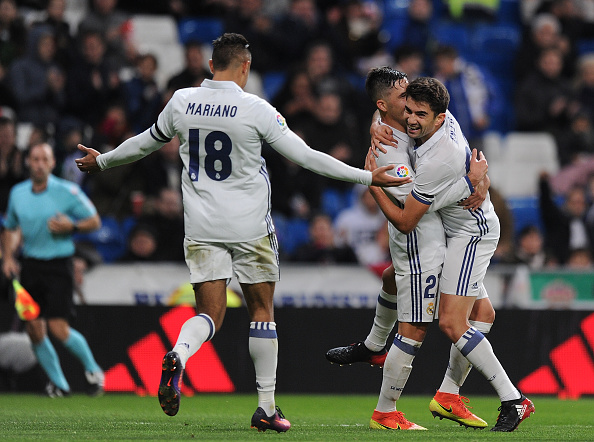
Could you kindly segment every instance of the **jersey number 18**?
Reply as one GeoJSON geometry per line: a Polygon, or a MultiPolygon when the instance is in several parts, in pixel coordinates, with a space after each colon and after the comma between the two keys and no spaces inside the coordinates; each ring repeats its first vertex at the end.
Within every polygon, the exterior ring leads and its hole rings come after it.
{"type": "MultiPolygon", "coordinates": [[[[232,162],[230,156],[232,149],[232,142],[230,138],[226,133],[219,131],[212,131],[205,136],[204,141],[204,148],[205,152],[204,163],[204,169],[209,178],[216,181],[222,181],[226,179],[231,175],[232,169],[232,162]],[[215,147],[218,141],[220,148],[215,147]]],[[[189,129],[189,176],[192,181],[198,181],[200,168],[199,159],[201,146],[199,134],[200,129],[189,129]]]]}

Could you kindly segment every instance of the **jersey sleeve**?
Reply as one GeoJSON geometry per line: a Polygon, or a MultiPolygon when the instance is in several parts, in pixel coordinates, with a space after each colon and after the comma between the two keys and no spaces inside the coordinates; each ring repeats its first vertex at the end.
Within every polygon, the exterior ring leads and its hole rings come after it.
{"type": "Polygon", "coordinates": [[[88,218],[95,215],[97,211],[95,207],[91,201],[78,185],[74,184],[69,185],[69,191],[71,195],[71,201],[69,215],[73,217],[77,220],[88,218]]]}
{"type": "Polygon", "coordinates": [[[318,174],[331,178],[360,184],[371,185],[372,179],[372,172],[352,167],[324,153],[311,148],[299,137],[288,128],[285,134],[269,144],[281,154],[293,162],[318,174]]]}
{"type": "Polygon", "coordinates": [[[260,136],[270,144],[273,143],[288,133],[289,129],[285,119],[276,109],[264,100],[259,100],[257,110],[257,114],[256,118],[260,119],[259,126],[260,136]]]}
{"type": "Polygon", "coordinates": [[[413,188],[410,195],[420,202],[427,205],[433,204],[435,198],[439,193],[448,189],[451,185],[451,181],[448,174],[451,173],[451,169],[449,165],[441,163],[436,161],[430,164],[426,164],[422,171],[417,170],[417,173],[413,188]]]}
{"type": "Polygon", "coordinates": [[[434,202],[429,210],[430,211],[434,211],[446,206],[456,203],[470,196],[474,190],[474,188],[470,182],[467,175],[457,181],[453,186],[435,196],[434,202]]]}
{"type": "Polygon", "coordinates": [[[17,228],[19,224],[14,205],[15,196],[14,195],[14,188],[10,191],[8,203],[7,210],[4,217],[3,224],[4,227],[9,230],[12,230],[17,228]]]}

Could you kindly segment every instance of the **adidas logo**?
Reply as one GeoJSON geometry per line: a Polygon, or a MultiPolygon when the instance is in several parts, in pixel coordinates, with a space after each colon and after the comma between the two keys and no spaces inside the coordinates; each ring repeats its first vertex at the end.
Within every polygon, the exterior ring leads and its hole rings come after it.
{"type": "MultiPolygon", "coordinates": [[[[161,376],[161,365],[163,356],[175,343],[183,322],[196,315],[193,308],[180,306],[170,310],[159,318],[160,325],[169,342],[164,343],[157,332],[152,332],[145,336],[129,347],[127,352],[129,361],[121,362],[105,371],[105,379],[104,390],[114,392],[131,392],[140,395],[156,396],[161,376]]],[[[235,392],[235,387],[213,346],[211,342],[205,342],[196,354],[185,367],[184,380],[182,384],[182,393],[187,396],[192,396],[197,392],[235,392]]]]}
{"type": "Polygon", "coordinates": [[[516,409],[517,413],[518,411],[518,415],[521,419],[524,414],[527,408],[527,405],[523,404],[519,404],[521,405],[515,405],[516,409]]]}
{"type": "Polygon", "coordinates": [[[539,394],[556,395],[561,399],[576,399],[585,394],[594,394],[594,362],[590,353],[594,348],[594,313],[584,318],[580,326],[582,333],[573,336],[553,349],[549,355],[551,364],[542,366],[527,376],[518,383],[518,387],[524,394],[539,394]]]}

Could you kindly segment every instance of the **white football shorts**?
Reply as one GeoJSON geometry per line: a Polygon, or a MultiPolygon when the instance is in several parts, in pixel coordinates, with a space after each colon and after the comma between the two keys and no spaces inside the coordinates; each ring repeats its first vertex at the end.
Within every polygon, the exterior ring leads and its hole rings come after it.
{"type": "Polygon", "coordinates": [[[396,274],[395,279],[397,290],[397,301],[398,321],[410,323],[415,322],[432,322],[437,316],[438,309],[439,283],[441,266],[432,270],[418,274],[396,274]]]}
{"type": "Polygon", "coordinates": [[[486,239],[482,237],[474,237],[463,236],[459,237],[451,237],[447,239],[446,253],[440,283],[440,289],[441,293],[463,296],[473,296],[482,299],[488,296],[483,284],[487,269],[498,243],[498,238],[486,239]]]}
{"type": "Polygon", "coordinates": [[[240,283],[252,284],[264,282],[276,282],[280,279],[278,243],[274,232],[264,237],[254,241],[238,243],[200,242],[185,239],[184,244],[186,262],[190,271],[190,283],[197,283],[222,279],[229,279],[235,275],[240,283]]]}

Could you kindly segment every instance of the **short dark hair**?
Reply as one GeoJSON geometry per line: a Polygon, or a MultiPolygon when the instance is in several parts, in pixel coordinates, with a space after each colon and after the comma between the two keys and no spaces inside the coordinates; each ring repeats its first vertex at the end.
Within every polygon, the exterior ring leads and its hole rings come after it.
{"type": "Polygon", "coordinates": [[[214,70],[225,70],[230,67],[232,62],[237,62],[242,63],[247,60],[251,60],[251,53],[247,39],[243,35],[234,33],[226,33],[213,41],[213,47],[212,60],[214,70]]]}
{"type": "Polygon", "coordinates": [[[390,67],[385,66],[371,69],[367,75],[365,83],[365,88],[367,93],[373,102],[376,103],[378,99],[382,99],[390,88],[394,87],[395,84],[407,79],[407,74],[390,67]]]}
{"type": "Polygon", "coordinates": [[[428,104],[431,110],[436,114],[445,113],[449,105],[450,97],[446,87],[437,79],[430,77],[419,77],[410,83],[407,88],[406,95],[415,101],[428,104]]]}

